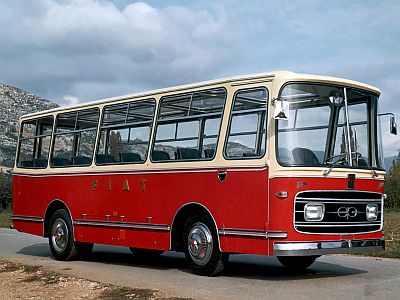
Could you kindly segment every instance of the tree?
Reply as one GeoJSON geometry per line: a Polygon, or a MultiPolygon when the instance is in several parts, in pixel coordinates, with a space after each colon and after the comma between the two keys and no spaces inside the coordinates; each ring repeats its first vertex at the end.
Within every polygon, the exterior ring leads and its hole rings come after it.
{"type": "Polygon", "coordinates": [[[398,154],[396,158],[394,159],[391,167],[385,178],[386,182],[385,183],[385,193],[387,194],[387,198],[385,204],[386,208],[399,208],[400,206],[400,150],[398,150],[398,154]]]}
{"type": "Polygon", "coordinates": [[[12,193],[12,182],[10,174],[5,173],[1,168],[0,170],[0,210],[6,209],[7,208],[11,205],[12,193]]]}

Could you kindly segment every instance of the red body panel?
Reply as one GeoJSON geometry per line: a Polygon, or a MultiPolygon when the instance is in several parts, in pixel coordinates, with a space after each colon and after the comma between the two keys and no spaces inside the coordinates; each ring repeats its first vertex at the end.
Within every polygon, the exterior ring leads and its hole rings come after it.
{"type": "MultiPolygon", "coordinates": [[[[183,171],[135,172],[137,173],[64,175],[40,177],[18,175],[14,176],[14,215],[44,218],[49,203],[57,199],[63,201],[70,211],[73,221],[79,220],[125,222],[143,224],[159,224],[171,227],[175,215],[181,207],[188,203],[198,203],[207,208],[213,217],[218,228],[235,228],[265,230],[268,212],[268,172],[266,168],[249,169],[228,169],[226,180],[221,183],[218,179],[218,169],[206,169],[183,171]]],[[[75,240],[97,243],[159,249],[170,249],[170,232],[138,229],[115,229],[75,225],[75,240]]],[[[221,238],[221,249],[225,251],[267,253],[267,240],[254,239],[257,246],[246,237],[244,243],[241,238],[221,238]]],[[[34,234],[44,233],[29,229],[26,222],[15,222],[16,229],[34,234]]]]}
{"type": "MultiPolygon", "coordinates": [[[[189,203],[199,203],[209,211],[214,219],[218,229],[234,229],[258,231],[287,231],[287,239],[269,239],[265,237],[220,235],[220,246],[222,251],[240,253],[273,255],[273,241],[313,241],[338,240],[345,237],[338,235],[306,234],[297,232],[293,225],[294,196],[299,192],[306,190],[346,190],[346,178],[304,178],[280,177],[268,179],[268,168],[238,169],[227,169],[226,181],[219,182],[216,169],[153,171],[113,173],[64,174],[43,176],[14,175],[14,216],[21,216],[45,218],[46,210],[50,203],[57,199],[63,201],[68,208],[74,223],[74,232],[75,240],[95,243],[167,250],[171,247],[170,240],[174,217],[181,207],[189,203]],[[165,230],[109,227],[80,225],[75,223],[82,221],[95,222],[131,223],[155,226],[163,226],[165,230]],[[274,194],[281,191],[287,191],[289,196],[285,199],[277,198],[274,194]]],[[[356,179],[355,189],[383,193],[383,185],[381,180],[367,179],[356,179]]],[[[24,221],[14,221],[15,229],[38,235],[43,235],[43,223],[24,221]]],[[[347,236],[349,239],[382,238],[381,232],[347,236]]]]}

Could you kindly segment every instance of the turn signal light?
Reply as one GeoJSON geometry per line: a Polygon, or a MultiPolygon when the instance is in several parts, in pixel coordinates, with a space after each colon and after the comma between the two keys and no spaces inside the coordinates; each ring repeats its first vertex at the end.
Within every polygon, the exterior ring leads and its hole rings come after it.
{"type": "Polygon", "coordinates": [[[284,191],[279,191],[281,192],[276,192],[274,195],[278,198],[284,199],[288,197],[288,192],[284,191]]]}

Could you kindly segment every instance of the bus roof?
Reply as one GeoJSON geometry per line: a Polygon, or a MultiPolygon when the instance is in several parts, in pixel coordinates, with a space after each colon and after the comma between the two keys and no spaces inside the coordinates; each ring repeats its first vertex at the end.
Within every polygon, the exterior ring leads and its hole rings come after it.
{"type": "Polygon", "coordinates": [[[76,109],[125,100],[146,97],[151,97],[160,94],[175,92],[181,92],[195,88],[205,87],[214,85],[231,83],[232,86],[256,83],[261,83],[267,81],[277,80],[283,82],[294,81],[304,81],[319,82],[337,84],[342,84],[353,87],[367,90],[375,94],[380,95],[380,90],[376,87],[364,83],[337,77],[324,76],[298,73],[287,71],[276,71],[274,72],[260,73],[222,78],[218,79],[171,87],[153,90],[141,92],[103,99],[82,103],[71,106],[65,106],[24,115],[19,118],[24,119],[61,111],[76,109]]]}

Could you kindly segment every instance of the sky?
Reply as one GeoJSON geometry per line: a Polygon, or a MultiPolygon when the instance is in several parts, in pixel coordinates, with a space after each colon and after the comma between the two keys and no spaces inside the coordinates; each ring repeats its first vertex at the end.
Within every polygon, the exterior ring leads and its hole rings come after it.
{"type": "MultiPolygon", "coordinates": [[[[381,89],[381,112],[394,112],[400,119],[400,21],[400,1],[338,0],[334,1],[304,0],[248,0],[157,1],[101,0],[1,0],[0,8],[0,82],[24,89],[62,105],[68,105],[147,90],[243,74],[283,70],[348,78],[374,85],[381,89]]],[[[390,135],[387,117],[383,122],[383,136],[385,156],[396,155],[400,145],[400,138],[390,135]]]]}

